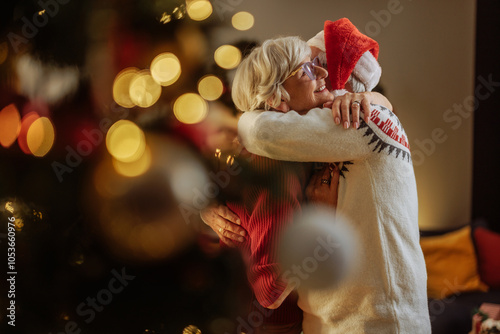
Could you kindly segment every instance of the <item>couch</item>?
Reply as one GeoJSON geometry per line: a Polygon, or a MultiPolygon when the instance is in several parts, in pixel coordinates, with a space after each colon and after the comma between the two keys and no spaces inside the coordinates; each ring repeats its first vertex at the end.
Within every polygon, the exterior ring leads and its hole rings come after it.
{"type": "Polygon", "coordinates": [[[484,222],[476,222],[458,228],[440,231],[421,231],[421,244],[427,266],[428,282],[429,310],[433,334],[466,334],[470,332],[472,327],[472,314],[484,302],[500,304],[500,234],[490,230],[484,222]]]}

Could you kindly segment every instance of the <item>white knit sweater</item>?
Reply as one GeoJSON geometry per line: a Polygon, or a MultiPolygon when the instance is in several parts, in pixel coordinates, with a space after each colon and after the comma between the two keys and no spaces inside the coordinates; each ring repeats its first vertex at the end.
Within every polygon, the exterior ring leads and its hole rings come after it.
{"type": "Polygon", "coordinates": [[[373,105],[371,120],[368,124],[362,121],[359,129],[345,129],[334,123],[330,109],[314,108],[304,115],[291,111],[287,113],[260,111],[245,112],[239,120],[238,129],[243,144],[252,153],[280,160],[320,162],[346,162],[339,185],[337,211],[347,218],[359,235],[361,256],[358,270],[340,285],[326,291],[299,291],[299,305],[304,312],[303,330],[305,334],[331,333],[382,333],[427,334],[431,332],[427,302],[426,285],[427,278],[424,259],[419,243],[417,191],[409,147],[404,129],[395,115],[384,107],[373,105]]]}

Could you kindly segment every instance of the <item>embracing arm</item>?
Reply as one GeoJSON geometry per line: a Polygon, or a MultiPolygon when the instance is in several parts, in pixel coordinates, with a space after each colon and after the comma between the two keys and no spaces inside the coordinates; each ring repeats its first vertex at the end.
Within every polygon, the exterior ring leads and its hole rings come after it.
{"type": "MultiPolygon", "coordinates": [[[[365,131],[361,128],[357,129],[350,128],[346,130],[335,124],[330,109],[322,108],[314,108],[304,115],[300,115],[294,111],[285,113],[266,111],[259,111],[245,112],[241,117],[238,124],[239,134],[247,150],[255,154],[279,160],[325,162],[341,161],[362,159],[370,154],[372,150],[363,136],[365,131]]],[[[372,106],[372,110],[379,107],[372,106]]]]}

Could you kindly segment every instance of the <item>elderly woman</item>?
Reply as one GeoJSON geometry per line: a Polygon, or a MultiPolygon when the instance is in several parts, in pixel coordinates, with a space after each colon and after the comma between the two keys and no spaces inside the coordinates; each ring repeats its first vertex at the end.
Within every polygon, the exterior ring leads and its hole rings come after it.
{"type": "MultiPolygon", "coordinates": [[[[416,187],[406,135],[397,117],[386,108],[376,105],[366,105],[381,97],[364,94],[347,94],[337,102],[344,106],[363,104],[364,111],[372,111],[371,116],[348,130],[341,129],[330,109],[320,107],[332,100],[332,95],[326,88],[326,71],[310,59],[309,46],[296,38],[282,38],[266,42],[242,62],[236,74],[233,89],[233,99],[238,108],[246,111],[239,121],[239,133],[246,148],[252,153],[280,160],[297,161],[344,162],[343,175],[339,182],[337,210],[347,218],[361,238],[359,269],[339,285],[325,290],[300,290],[298,303],[304,314],[303,333],[431,333],[427,306],[425,265],[418,241],[417,208],[416,187]]],[[[342,21],[324,26],[328,66],[334,90],[362,87],[353,72],[354,66],[365,52],[356,39],[363,36],[348,22],[342,21]]],[[[286,286],[275,300],[275,304],[282,300],[289,290],[286,286]]],[[[329,180],[323,176],[319,186],[328,187],[329,180]]]]}

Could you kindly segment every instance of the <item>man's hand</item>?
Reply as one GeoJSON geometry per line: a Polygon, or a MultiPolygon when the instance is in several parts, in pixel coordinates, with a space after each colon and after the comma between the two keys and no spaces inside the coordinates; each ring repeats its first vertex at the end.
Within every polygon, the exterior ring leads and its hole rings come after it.
{"type": "Polygon", "coordinates": [[[213,204],[200,211],[200,216],[205,224],[212,228],[222,241],[222,242],[231,247],[235,247],[236,246],[235,242],[239,243],[244,241],[247,234],[246,230],[241,225],[241,221],[238,216],[227,207],[227,206],[219,204],[213,204]]]}

